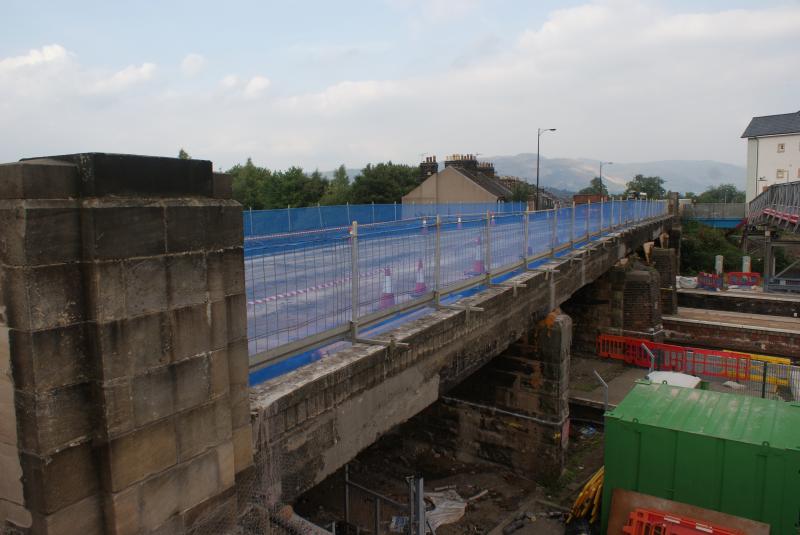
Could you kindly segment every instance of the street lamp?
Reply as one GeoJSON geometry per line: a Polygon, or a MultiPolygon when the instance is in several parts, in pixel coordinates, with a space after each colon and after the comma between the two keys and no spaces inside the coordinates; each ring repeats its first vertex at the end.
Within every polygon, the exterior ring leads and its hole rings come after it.
{"type": "Polygon", "coordinates": [[[539,177],[540,161],[540,138],[543,133],[548,132],[554,132],[557,130],[555,128],[551,128],[545,129],[537,128],[537,151],[536,174],[536,198],[535,209],[539,211],[540,203],[539,177]]]}
{"type": "Polygon", "coordinates": [[[599,170],[600,191],[600,193],[602,199],[603,192],[602,173],[603,165],[611,165],[614,163],[609,161],[605,162],[601,161],[600,163],[599,170]]]}

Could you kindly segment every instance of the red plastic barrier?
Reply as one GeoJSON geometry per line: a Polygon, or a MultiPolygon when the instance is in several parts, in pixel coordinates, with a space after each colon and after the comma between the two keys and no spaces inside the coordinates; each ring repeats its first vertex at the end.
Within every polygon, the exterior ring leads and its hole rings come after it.
{"type": "Polygon", "coordinates": [[[712,535],[746,535],[742,531],[717,525],[687,517],[655,510],[641,509],[637,508],[630,513],[628,523],[622,530],[626,535],[693,535],[697,534],[712,535]]]}
{"type": "Polygon", "coordinates": [[[747,286],[758,286],[761,282],[761,274],[754,272],[730,272],[726,274],[727,283],[728,285],[747,286]]]}
{"type": "Polygon", "coordinates": [[[602,357],[617,359],[638,367],[649,368],[651,363],[649,355],[644,347],[650,350],[657,359],[656,369],[663,371],[671,371],[706,377],[740,381],[749,379],[751,372],[751,358],[749,354],[732,351],[687,347],[654,342],[642,339],[605,334],[600,334],[597,339],[597,354],[602,357]]]}
{"type": "Polygon", "coordinates": [[[723,284],[723,280],[722,276],[715,274],[710,273],[700,272],[697,277],[697,282],[698,288],[713,290],[718,289],[722,289],[723,284]]]}

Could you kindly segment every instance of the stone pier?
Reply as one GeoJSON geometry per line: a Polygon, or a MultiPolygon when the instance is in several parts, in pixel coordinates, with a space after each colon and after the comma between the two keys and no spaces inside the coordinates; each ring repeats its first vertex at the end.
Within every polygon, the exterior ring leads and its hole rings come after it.
{"type": "Polygon", "coordinates": [[[19,533],[63,535],[181,533],[214,528],[221,532],[236,516],[235,477],[252,463],[252,440],[249,414],[241,207],[231,199],[230,180],[214,175],[209,161],[98,154],[80,154],[30,160],[0,166],[0,472],[0,524],[19,533]]]}

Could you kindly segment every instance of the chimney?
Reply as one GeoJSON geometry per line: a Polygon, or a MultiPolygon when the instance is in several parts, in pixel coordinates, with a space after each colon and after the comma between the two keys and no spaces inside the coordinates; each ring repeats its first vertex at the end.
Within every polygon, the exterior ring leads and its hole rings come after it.
{"type": "Polygon", "coordinates": [[[454,154],[449,156],[448,156],[445,162],[445,168],[452,166],[468,170],[478,171],[478,162],[476,156],[472,154],[454,154]]]}
{"type": "Polygon", "coordinates": [[[489,162],[478,162],[478,170],[483,174],[490,177],[496,177],[495,169],[493,163],[489,162]]]}
{"type": "Polygon", "coordinates": [[[438,164],[436,160],[436,156],[428,156],[419,164],[420,176],[421,181],[423,181],[432,175],[438,172],[438,164]]]}

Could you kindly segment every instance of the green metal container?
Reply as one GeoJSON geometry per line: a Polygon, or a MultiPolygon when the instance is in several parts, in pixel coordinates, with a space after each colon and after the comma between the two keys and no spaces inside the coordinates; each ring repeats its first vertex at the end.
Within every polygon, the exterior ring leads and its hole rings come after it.
{"type": "Polygon", "coordinates": [[[795,535],[800,533],[800,404],[711,391],[639,382],[616,409],[605,414],[605,477],[602,513],[602,527],[605,535],[613,488],[622,488],[740,516],[771,524],[773,535],[795,535]]]}

